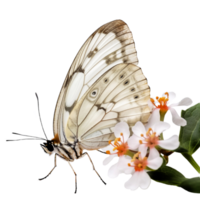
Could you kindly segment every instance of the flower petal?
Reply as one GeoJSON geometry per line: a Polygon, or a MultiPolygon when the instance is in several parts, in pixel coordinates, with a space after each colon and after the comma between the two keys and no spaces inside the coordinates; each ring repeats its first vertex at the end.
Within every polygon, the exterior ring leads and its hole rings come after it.
{"type": "Polygon", "coordinates": [[[139,172],[134,172],[134,173],[130,179],[126,182],[124,186],[126,186],[124,187],[131,190],[135,190],[139,187],[140,183],[140,179],[141,173],[139,172]]]}
{"type": "Polygon", "coordinates": [[[155,107],[154,106],[152,102],[150,101],[152,100],[148,100],[148,105],[151,110],[155,107]]]}
{"type": "Polygon", "coordinates": [[[120,171],[118,167],[118,163],[117,163],[113,165],[112,165],[108,171],[108,176],[111,178],[116,178],[120,173],[120,171]]]}
{"type": "Polygon", "coordinates": [[[157,136],[161,134],[162,132],[170,128],[170,125],[168,123],[164,122],[157,122],[154,126],[154,127],[153,131],[157,133],[156,134],[157,136]]]}
{"type": "Polygon", "coordinates": [[[142,135],[140,134],[145,134],[146,132],[145,126],[144,126],[142,122],[138,121],[135,125],[135,126],[132,127],[132,130],[134,134],[140,137],[142,135]]]}
{"type": "Polygon", "coordinates": [[[180,143],[177,135],[174,135],[168,139],[164,140],[159,140],[159,144],[158,145],[163,148],[169,150],[173,150],[177,148],[178,148],[180,143]]]}
{"type": "Polygon", "coordinates": [[[150,129],[148,128],[153,128],[156,123],[159,122],[160,122],[160,115],[159,111],[161,111],[159,109],[155,109],[149,119],[149,123],[148,121],[147,125],[145,125],[146,130],[150,129]]]}
{"type": "Polygon", "coordinates": [[[134,167],[130,167],[129,168],[128,163],[130,163],[132,158],[129,156],[122,156],[119,158],[119,162],[118,167],[121,173],[130,174],[132,174],[134,171],[134,167]]]}
{"type": "Polygon", "coordinates": [[[119,157],[116,155],[112,155],[108,156],[108,157],[104,159],[103,164],[103,165],[107,165],[109,163],[114,159],[112,158],[119,157]]]}
{"type": "Polygon", "coordinates": [[[175,102],[171,103],[169,106],[168,104],[168,108],[173,107],[174,107],[174,108],[179,106],[179,103],[178,102],[175,102]]]}
{"type": "Polygon", "coordinates": [[[114,134],[116,138],[122,137],[121,136],[120,134],[123,133],[125,143],[127,141],[130,135],[129,127],[127,123],[125,122],[120,122],[116,124],[114,128],[114,134]]]}
{"type": "Polygon", "coordinates": [[[147,153],[147,149],[148,147],[144,144],[142,144],[140,145],[138,151],[142,154],[140,154],[143,159],[146,155],[147,153]]]}
{"type": "Polygon", "coordinates": [[[128,139],[127,143],[128,141],[128,145],[130,149],[134,150],[138,149],[139,145],[140,145],[139,140],[143,139],[142,138],[137,136],[134,134],[128,139]]]}
{"type": "Polygon", "coordinates": [[[174,123],[175,124],[179,126],[185,126],[187,124],[186,120],[182,118],[179,116],[174,108],[170,107],[170,109],[169,109],[172,115],[172,120],[174,123]]]}
{"type": "Polygon", "coordinates": [[[156,150],[158,149],[152,148],[151,147],[150,152],[148,158],[148,160],[152,160],[158,157],[160,157],[160,155],[158,151],[156,150]]]}
{"type": "Polygon", "coordinates": [[[146,172],[145,170],[140,172],[141,174],[140,187],[143,189],[147,189],[149,186],[151,182],[151,180],[149,176],[146,172]]]}
{"type": "Polygon", "coordinates": [[[152,169],[156,170],[157,169],[162,165],[163,161],[163,160],[160,156],[158,152],[155,148],[151,148],[153,149],[150,149],[150,153],[148,159],[147,158],[148,163],[147,166],[152,169]]]}
{"type": "Polygon", "coordinates": [[[128,157],[123,156],[119,156],[121,157],[118,157],[116,161],[106,169],[106,173],[105,174],[108,179],[115,179],[119,178],[122,175],[129,175],[133,173],[134,172],[134,168],[133,167],[129,167],[128,164],[131,161],[131,157],[127,156],[128,157]]]}
{"type": "Polygon", "coordinates": [[[178,105],[175,107],[186,107],[190,106],[194,104],[194,99],[191,97],[186,96],[181,98],[177,101],[178,105]]]}

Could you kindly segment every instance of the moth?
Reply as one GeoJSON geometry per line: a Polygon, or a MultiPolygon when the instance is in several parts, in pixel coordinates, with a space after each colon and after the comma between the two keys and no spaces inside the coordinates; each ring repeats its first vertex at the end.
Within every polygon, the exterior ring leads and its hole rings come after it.
{"type": "MultiPolygon", "coordinates": [[[[77,190],[77,176],[70,163],[75,160],[87,155],[92,164],[94,170],[103,182],[104,182],[96,170],[88,153],[82,150],[97,150],[109,145],[108,141],[115,139],[114,132],[114,127],[118,122],[123,121],[127,122],[131,127],[138,121],[147,122],[151,111],[148,106],[148,101],[150,98],[150,89],[141,68],[137,66],[138,62],[137,54],[134,41],[130,30],[126,23],[121,20],[115,20],[104,25],[99,28],[88,38],[79,51],[74,60],[68,72],[61,89],[56,105],[53,122],[53,128],[54,136],[53,140],[43,139],[47,141],[40,145],[46,153],[50,155],[55,154],[55,165],[48,175],[39,180],[41,180],[49,176],[56,166],[56,158],[59,157],[67,161],[75,174],[75,194],[77,190]]],[[[39,109],[39,99],[38,101],[38,111],[39,109]]],[[[36,137],[34,139],[42,139],[36,137]]]]}

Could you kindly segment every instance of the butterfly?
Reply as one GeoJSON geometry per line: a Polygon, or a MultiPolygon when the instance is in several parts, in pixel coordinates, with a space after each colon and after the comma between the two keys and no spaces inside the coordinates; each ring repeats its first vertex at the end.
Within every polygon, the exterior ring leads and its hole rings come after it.
{"type": "MultiPolygon", "coordinates": [[[[70,162],[87,155],[93,166],[93,168],[102,181],[105,183],[96,170],[88,153],[82,150],[97,150],[109,145],[108,141],[115,139],[114,132],[114,128],[117,123],[121,121],[127,122],[129,126],[133,126],[138,121],[145,123],[148,121],[151,111],[147,104],[150,97],[150,89],[141,68],[137,66],[138,62],[137,54],[134,41],[130,30],[126,23],[121,20],[115,20],[104,25],[99,28],[88,38],[79,51],[74,60],[68,72],[61,89],[57,102],[54,114],[53,125],[54,137],[52,140],[44,139],[47,141],[40,145],[45,152],[50,155],[55,154],[55,163],[54,167],[47,176],[38,180],[42,180],[50,175],[56,166],[56,160],[57,156],[67,161],[71,167],[75,175],[75,194],[77,190],[77,176],[70,162]]],[[[39,99],[38,101],[38,110],[39,108],[39,99]]]]}

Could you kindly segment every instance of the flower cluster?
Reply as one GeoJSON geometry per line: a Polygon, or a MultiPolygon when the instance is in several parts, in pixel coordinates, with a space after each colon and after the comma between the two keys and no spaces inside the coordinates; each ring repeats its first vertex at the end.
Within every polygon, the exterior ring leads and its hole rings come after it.
{"type": "Polygon", "coordinates": [[[186,122],[183,118],[179,117],[177,113],[173,107],[177,106],[188,105],[192,103],[192,102],[189,98],[185,98],[178,103],[168,105],[168,101],[173,99],[175,96],[175,94],[171,92],[169,93],[165,93],[162,98],[156,97],[159,104],[160,105],[156,105],[154,99],[150,99],[149,105],[153,111],[151,117],[146,125],[139,121],[131,128],[131,133],[129,127],[127,123],[123,122],[118,123],[115,127],[114,132],[116,138],[114,142],[109,141],[109,145],[103,149],[109,156],[104,160],[103,164],[105,165],[109,163],[113,158],[118,157],[118,161],[116,164],[112,165],[108,172],[109,177],[115,178],[121,173],[132,174],[131,178],[125,183],[125,188],[132,190],[139,188],[146,189],[150,184],[151,180],[147,172],[157,170],[162,166],[164,158],[163,154],[160,154],[164,151],[173,151],[179,147],[179,140],[177,135],[173,135],[173,136],[169,138],[164,140],[163,136],[163,132],[169,129],[170,125],[162,120],[169,109],[171,113],[173,121],[176,125],[185,126],[186,122]]]}

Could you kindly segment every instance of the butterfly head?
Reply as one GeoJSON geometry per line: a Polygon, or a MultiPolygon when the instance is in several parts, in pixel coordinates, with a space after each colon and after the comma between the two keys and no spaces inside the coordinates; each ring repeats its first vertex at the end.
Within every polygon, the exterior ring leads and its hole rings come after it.
{"type": "Polygon", "coordinates": [[[46,154],[47,152],[50,156],[54,151],[54,146],[52,141],[48,140],[46,140],[48,141],[42,144],[41,145],[41,146],[45,152],[46,154]]]}
{"type": "Polygon", "coordinates": [[[52,140],[48,140],[47,138],[46,143],[45,141],[42,145],[41,143],[41,146],[45,152],[46,153],[48,153],[50,155],[54,152],[56,147],[57,147],[57,144],[58,146],[60,142],[58,134],[55,134],[54,138],[52,140]]]}

